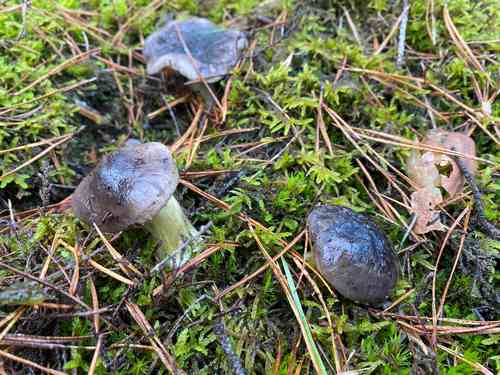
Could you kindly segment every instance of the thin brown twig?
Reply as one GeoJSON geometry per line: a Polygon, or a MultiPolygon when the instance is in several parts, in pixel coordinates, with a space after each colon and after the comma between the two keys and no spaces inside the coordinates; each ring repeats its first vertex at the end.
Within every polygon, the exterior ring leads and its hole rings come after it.
{"type": "Polygon", "coordinates": [[[464,161],[460,158],[454,156],[454,160],[455,160],[472,191],[476,209],[478,216],[479,223],[483,229],[491,238],[496,239],[500,239],[500,229],[487,220],[484,210],[484,207],[481,198],[481,192],[474,178],[470,172],[464,161]]]}
{"type": "Polygon", "coordinates": [[[2,350],[0,350],[0,356],[22,364],[26,366],[31,367],[52,375],[66,375],[65,373],[45,367],[38,364],[29,360],[17,356],[2,350]]]}
{"type": "Polygon", "coordinates": [[[438,266],[443,253],[445,247],[451,235],[462,219],[466,215],[469,210],[468,208],[465,208],[456,219],[446,234],[446,235],[441,244],[434,268],[432,276],[432,302],[433,322],[432,343],[435,348],[437,341],[436,342],[437,327],[437,320],[439,316],[436,307],[436,285],[438,266]]]}
{"type": "Polygon", "coordinates": [[[1,176],[0,177],[0,181],[4,179],[6,177],[17,172],[22,169],[39,159],[46,155],[52,150],[58,146],[66,142],[72,138],[76,133],[70,133],[63,138],[59,140],[52,144],[43,151],[38,154],[34,157],[25,162],[11,170],[5,173],[1,176]]]}
{"type": "MultiPolygon", "coordinates": [[[[246,276],[234,284],[228,287],[224,290],[219,293],[213,298],[217,300],[220,299],[234,290],[240,287],[260,274],[270,267],[271,263],[271,259],[258,269],[252,273],[246,276]]],[[[276,261],[287,253],[292,247],[296,245],[306,232],[305,228],[288,244],[276,255],[272,257],[272,261],[276,261]]]]}
{"type": "Polygon", "coordinates": [[[437,316],[441,316],[443,311],[448,291],[455,271],[463,249],[464,243],[467,233],[471,211],[470,208],[465,217],[463,227],[464,232],[461,237],[459,247],[449,276],[442,295],[441,297],[440,304],[438,309],[437,316]]]}
{"type": "Polygon", "coordinates": [[[52,69],[45,75],[41,77],[34,81],[30,84],[12,95],[17,96],[31,89],[44,80],[45,80],[51,76],[57,74],[67,68],[73,65],[81,62],[85,60],[91,56],[91,55],[96,54],[100,52],[100,48],[95,48],[75,56],[65,61],[59,65],[52,69]]]}
{"type": "Polygon", "coordinates": [[[4,268],[14,273],[29,279],[37,282],[49,288],[50,288],[67,297],[77,304],[83,307],[88,310],[92,310],[90,306],[89,306],[79,299],[67,292],[49,282],[38,278],[34,276],[29,273],[19,270],[5,263],[0,261],[0,267],[4,268]]]}
{"type": "Polygon", "coordinates": [[[163,344],[160,340],[156,335],[152,327],[140,309],[138,305],[125,300],[125,304],[129,312],[133,318],[141,328],[143,332],[148,338],[148,339],[168,371],[175,375],[185,375],[185,372],[179,369],[175,363],[175,359],[166,349],[163,344]]]}

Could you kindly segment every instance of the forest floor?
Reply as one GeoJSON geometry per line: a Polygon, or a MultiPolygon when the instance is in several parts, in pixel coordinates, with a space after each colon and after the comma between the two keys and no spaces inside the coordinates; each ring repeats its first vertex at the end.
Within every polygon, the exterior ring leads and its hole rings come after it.
{"type": "Polygon", "coordinates": [[[500,242],[484,230],[484,220],[498,224],[500,195],[499,100],[500,2],[493,0],[338,1],[260,0],[0,0],[0,374],[110,374],[233,374],[491,374],[500,373],[500,329],[499,260],[500,242]],[[75,187],[103,156],[117,149],[130,137],[170,145],[182,178],[175,195],[195,227],[204,228],[202,252],[186,266],[172,272],[154,272],[157,244],[143,228],[133,228],[112,236],[75,219],[68,202],[75,187]],[[311,248],[305,223],[309,211],[319,203],[347,206],[372,218],[392,241],[400,265],[400,280],[385,306],[363,306],[343,298],[321,278],[309,261],[311,248]],[[237,67],[213,88],[219,102],[209,110],[186,86],[172,88],[159,76],[147,76],[142,51],[144,40],[165,17],[184,18],[191,16],[206,17],[217,24],[247,32],[249,45],[237,67]],[[483,210],[478,209],[470,183],[453,195],[440,188],[444,198],[434,207],[442,230],[418,231],[411,198],[417,186],[408,171],[411,150],[437,151],[420,143],[431,129],[465,133],[475,142],[478,184],[483,210]]]}

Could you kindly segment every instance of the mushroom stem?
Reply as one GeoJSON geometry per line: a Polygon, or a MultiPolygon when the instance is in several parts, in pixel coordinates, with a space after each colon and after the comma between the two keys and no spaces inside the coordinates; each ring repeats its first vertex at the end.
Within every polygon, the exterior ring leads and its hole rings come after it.
{"type": "Polygon", "coordinates": [[[183,242],[197,236],[199,233],[193,226],[185,215],[182,208],[176,199],[172,196],[167,203],[151,221],[145,224],[145,228],[162,244],[159,250],[159,257],[163,259],[170,256],[171,258],[169,262],[170,268],[174,269],[180,267],[189,260],[196,251],[193,245],[187,246],[176,253],[176,249],[180,249],[183,242]]]}
{"type": "MultiPolygon", "coordinates": [[[[199,82],[192,85],[191,88],[195,93],[199,94],[204,101],[206,105],[206,108],[211,108],[215,103],[213,92],[211,93],[207,85],[211,85],[209,84],[205,84],[204,82],[199,82]]],[[[212,84],[211,89],[213,87],[212,84]]]]}

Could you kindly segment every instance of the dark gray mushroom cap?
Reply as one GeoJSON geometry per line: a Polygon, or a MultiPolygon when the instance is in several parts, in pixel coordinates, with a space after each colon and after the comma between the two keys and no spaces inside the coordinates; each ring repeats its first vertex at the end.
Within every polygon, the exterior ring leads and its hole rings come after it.
{"type": "Polygon", "coordinates": [[[190,80],[195,80],[199,78],[198,71],[207,82],[215,82],[228,73],[236,65],[242,50],[248,45],[244,34],[236,30],[224,30],[206,19],[198,18],[192,18],[184,21],[171,21],[147,38],[144,44],[144,54],[147,64],[147,74],[156,74],[166,68],[170,68],[190,80]],[[191,56],[187,53],[186,48],[189,52],[191,56]]]}
{"type": "Polygon", "coordinates": [[[134,224],[142,224],[152,219],[167,202],[171,197],[175,190],[179,180],[178,172],[174,161],[168,148],[160,143],[152,142],[143,144],[129,143],[114,153],[103,158],[97,167],[86,177],[82,181],[73,194],[72,207],[77,217],[90,224],[95,222],[101,230],[108,232],[116,232],[124,229],[134,224]]]}
{"type": "Polygon", "coordinates": [[[368,304],[376,304],[384,301],[388,296],[395,285],[398,277],[398,265],[389,240],[370,219],[345,207],[324,205],[315,207],[309,215],[307,221],[308,227],[313,243],[313,248],[316,265],[322,274],[334,287],[341,294],[346,298],[368,304]]]}

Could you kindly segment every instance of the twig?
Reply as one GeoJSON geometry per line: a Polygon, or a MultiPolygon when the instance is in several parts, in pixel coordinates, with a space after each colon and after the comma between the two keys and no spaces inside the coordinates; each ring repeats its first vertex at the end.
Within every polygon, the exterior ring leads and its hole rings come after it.
{"type": "Polygon", "coordinates": [[[22,39],[26,34],[26,19],[28,10],[31,6],[31,0],[23,0],[22,3],[21,7],[22,13],[22,27],[17,37],[16,36],[16,41],[18,41],[22,39]]]}
{"type": "Polygon", "coordinates": [[[216,301],[220,299],[225,295],[231,292],[247,282],[260,274],[264,271],[271,265],[271,261],[276,261],[280,258],[287,252],[303,237],[307,230],[302,230],[290,243],[285,246],[282,251],[281,251],[275,256],[254,272],[251,274],[246,276],[234,284],[222,291],[218,293],[215,297],[216,301]]]}
{"type": "Polygon", "coordinates": [[[428,35],[433,45],[436,45],[437,34],[436,27],[436,22],[434,8],[434,0],[427,0],[426,3],[426,26],[428,35]]]}
{"type": "Polygon", "coordinates": [[[464,242],[466,238],[469,222],[471,211],[469,210],[465,217],[464,224],[464,232],[461,237],[460,242],[451,271],[450,273],[440,300],[440,304],[438,309],[437,316],[441,316],[444,308],[444,306],[450,285],[458,263],[464,247],[464,242]]]}
{"type": "Polygon", "coordinates": [[[0,356],[3,357],[8,358],[8,359],[22,364],[26,366],[34,368],[44,372],[48,374],[57,375],[66,375],[65,373],[45,367],[38,364],[29,360],[17,356],[2,350],[0,350],[0,356]]]}
{"type": "Polygon", "coordinates": [[[401,16],[402,18],[400,28],[399,38],[398,45],[398,54],[396,64],[397,68],[401,68],[404,62],[405,45],[406,37],[406,31],[408,20],[409,10],[410,6],[408,0],[403,0],[403,11],[401,16]]]}
{"type": "Polygon", "coordinates": [[[0,262],[0,267],[8,270],[14,273],[34,281],[54,290],[67,297],[77,304],[83,307],[88,310],[92,310],[92,308],[86,304],[76,297],[52,284],[51,283],[41,279],[39,279],[35,276],[23,271],[21,271],[3,262],[0,262]]]}
{"type": "Polygon", "coordinates": [[[168,352],[163,344],[157,336],[155,332],[138,305],[127,301],[125,303],[128,310],[133,319],[134,319],[150,342],[156,353],[169,372],[174,375],[185,375],[186,373],[178,368],[173,355],[168,352]]]}
{"type": "Polygon", "coordinates": [[[351,17],[350,16],[349,12],[344,6],[343,8],[344,14],[346,18],[348,24],[351,29],[351,30],[356,41],[361,48],[363,48],[363,43],[362,45],[361,39],[357,31],[357,29],[351,17]]]}
{"type": "Polygon", "coordinates": [[[459,167],[466,180],[470,187],[472,191],[476,209],[477,211],[479,223],[488,236],[494,239],[500,239],[500,229],[487,220],[485,215],[484,208],[481,198],[482,194],[474,178],[461,158],[453,157],[459,167]]]}
{"type": "Polygon", "coordinates": [[[157,110],[148,114],[147,116],[148,120],[152,120],[159,115],[165,111],[168,110],[173,120],[179,137],[180,135],[178,130],[179,126],[176,120],[175,116],[173,112],[173,107],[174,107],[179,104],[184,103],[186,102],[189,97],[189,95],[185,95],[183,96],[175,99],[170,102],[167,102],[164,97],[162,97],[163,101],[164,101],[165,105],[157,110]]]}
{"type": "Polygon", "coordinates": [[[59,73],[69,67],[82,62],[90,58],[92,55],[100,53],[100,48],[94,48],[94,49],[72,57],[49,71],[48,73],[41,77],[37,79],[28,85],[12,95],[17,96],[33,88],[41,82],[46,80],[50,77],[59,73]]]}
{"type": "Polygon", "coordinates": [[[8,203],[8,204],[10,219],[10,227],[12,232],[17,236],[17,231],[16,233],[17,226],[11,200],[9,198],[8,203]]]}
{"type": "Polygon", "coordinates": [[[392,27],[389,33],[376,50],[373,52],[372,57],[377,55],[380,54],[389,42],[396,32],[399,26],[404,14],[402,13],[398,18],[392,27]]]}
{"type": "Polygon", "coordinates": [[[88,104],[81,100],[76,99],[75,102],[76,108],[78,109],[78,113],[82,116],[88,119],[94,123],[98,125],[101,125],[109,122],[107,118],[101,114],[96,110],[90,107],[88,104]]]}
{"type": "Polygon", "coordinates": [[[175,322],[173,326],[170,330],[168,334],[166,339],[163,341],[166,343],[171,343],[171,341],[177,330],[182,322],[188,315],[191,311],[195,309],[202,300],[206,299],[210,299],[210,298],[207,294],[203,294],[203,295],[199,297],[194,301],[191,304],[175,322]]]}
{"type": "MultiPolygon", "coordinates": [[[[10,116],[6,116],[0,115],[0,120],[15,122],[17,122],[17,121],[21,122],[25,119],[29,118],[38,112],[42,109],[44,105],[40,103],[40,105],[26,112],[15,115],[10,116]]],[[[15,109],[11,105],[8,110],[2,112],[2,114],[6,113],[11,112],[11,109],[15,109]]]]}
{"type": "MultiPolygon", "coordinates": [[[[219,339],[224,352],[228,358],[232,365],[233,369],[235,375],[246,375],[246,372],[243,367],[241,361],[239,357],[234,351],[232,344],[225,332],[226,331],[222,315],[220,315],[215,319],[214,328],[214,333],[219,339]]],[[[223,306],[220,298],[217,302],[220,311],[223,312],[223,306]]],[[[218,288],[214,287],[215,294],[218,295],[218,288]]]]}
{"type": "Polygon", "coordinates": [[[221,343],[221,345],[226,355],[229,359],[233,367],[234,373],[236,375],[247,375],[243,367],[240,359],[234,351],[231,343],[228,337],[225,333],[225,328],[223,323],[222,318],[218,318],[214,326],[214,330],[221,343]]]}
{"type": "Polygon", "coordinates": [[[467,364],[476,370],[481,372],[482,374],[487,375],[493,375],[493,372],[492,372],[481,364],[474,362],[466,358],[455,351],[443,345],[439,344],[438,343],[438,348],[442,350],[467,364]]]}
{"type": "Polygon", "coordinates": [[[76,132],[67,135],[63,138],[52,144],[43,151],[38,154],[34,157],[25,162],[13,169],[0,176],[0,181],[4,179],[6,177],[17,172],[27,166],[44,156],[51,151],[51,150],[64,143],[71,139],[74,135],[78,133],[81,129],[76,132]]]}
{"type": "Polygon", "coordinates": [[[432,321],[433,325],[432,336],[432,344],[434,351],[436,346],[437,341],[436,337],[437,331],[437,322],[439,317],[436,306],[436,284],[438,269],[439,264],[443,254],[444,249],[451,235],[462,219],[466,215],[469,210],[468,208],[465,208],[454,221],[441,244],[434,267],[432,274],[432,287],[431,291],[432,295],[432,321]]]}
{"type": "Polygon", "coordinates": [[[410,234],[414,227],[416,223],[417,219],[417,215],[413,213],[411,217],[410,223],[408,225],[401,241],[400,242],[400,247],[402,247],[404,243],[410,234]]]}
{"type": "Polygon", "coordinates": [[[292,143],[296,141],[305,130],[305,128],[302,128],[302,129],[295,133],[295,134],[283,148],[278,152],[269,160],[269,164],[271,164],[283,154],[289,147],[292,143]]]}

